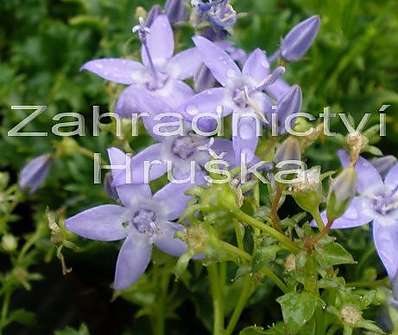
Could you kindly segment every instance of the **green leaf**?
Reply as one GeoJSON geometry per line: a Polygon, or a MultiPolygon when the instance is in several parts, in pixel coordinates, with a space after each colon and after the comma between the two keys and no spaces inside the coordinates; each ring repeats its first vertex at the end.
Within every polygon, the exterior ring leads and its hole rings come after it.
{"type": "Polygon", "coordinates": [[[284,321],[287,327],[293,334],[298,332],[312,317],[320,301],[318,297],[312,294],[307,292],[297,293],[292,292],[285,295],[277,299],[282,308],[282,312],[284,321]]]}
{"type": "Polygon", "coordinates": [[[379,156],[379,157],[383,156],[383,153],[378,147],[369,145],[364,148],[363,152],[366,152],[371,154],[375,156],[379,156]]]}
{"type": "Polygon", "coordinates": [[[36,317],[35,314],[29,311],[22,309],[17,309],[12,312],[9,319],[10,319],[11,322],[17,322],[24,325],[29,326],[33,325],[36,321],[36,317]]]}
{"type": "Polygon", "coordinates": [[[343,264],[354,264],[355,262],[353,258],[350,253],[343,248],[340,244],[336,243],[330,243],[323,246],[317,248],[317,259],[320,264],[326,267],[343,264]]]}
{"type": "Polygon", "coordinates": [[[357,325],[358,328],[362,328],[371,331],[372,333],[379,334],[384,334],[386,333],[372,322],[368,320],[361,320],[357,325]]]}

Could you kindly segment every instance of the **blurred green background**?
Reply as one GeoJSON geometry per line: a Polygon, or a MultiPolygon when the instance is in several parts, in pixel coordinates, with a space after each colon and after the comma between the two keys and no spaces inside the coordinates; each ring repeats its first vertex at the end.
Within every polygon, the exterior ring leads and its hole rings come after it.
{"type": "MultiPolygon", "coordinates": [[[[6,133],[32,111],[11,110],[10,105],[47,105],[48,109],[27,128],[38,131],[50,131],[54,123],[50,120],[55,114],[65,112],[78,112],[86,115],[87,128],[90,129],[91,105],[101,105],[106,112],[120,89],[92,75],[79,72],[80,66],[88,60],[99,57],[137,57],[138,43],[130,29],[137,22],[136,7],[141,6],[148,10],[155,1],[143,0],[1,0],[0,5],[0,103],[1,112],[0,169],[10,174],[12,183],[16,181],[18,172],[28,159],[43,153],[51,152],[59,138],[9,138],[6,133]]],[[[398,0],[242,0],[233,2],[236,11],[248,13],[240,19],[232,39],[237,45],[249,51],[259,46],[270,54],[277,49],[281,38],[295,23],[316,13],[321,16],[322,26],[315,44],[303,60],[288,67],[287,80],[302,86],[304,97],[304,111],[317,115],[326,106],[331,106],[334,112],[346,112],[359,121],[365,113],[374,113],[373,123],[377,123],[379,107],[389,103],[387,136],[378,145],[385,154],[395,154],[398,141],[398,120],[397,113],[398,91],[398,0]]],[[[54,330],[70,325],[77,326],[84,321],[93,334],[145,334],[149,326],[145,319],[135,318],[137,307],[121,299],[111,303],[112,293],[110,289],[117,246],[90,244],[82,254],[66,253],[67,261],[73,265],[73,272],[64,278],[57,260],[46,261],[39,255],[34,270],[43,273],[43,280],[34,283],[30,291],[19,290],[13,301],[15,307],[22,307],[37,313],[37,321],[33,327],[13,326],[8,334],[52,334],[54,330]]],[[[92,186],[92,164],[86,157],[72,155],[57,162],[45,186],[34,196],[26,198],[16,209],[17,216],[12,220],[10,230],[22,239],[44,218],[45,208],[57,209],[66,206],[68,214],[107,201],[102,186],[92,186]]],[[[200,319],[206,319],[206,314],[188,300],[177,307],[170,334],[201,334],[205,332],[200,319]]],[[[280,317],[279,310],[259,300],[244,314],[243,323],[269,324],[280,317]]],[[[326,141],[322,147],[312,148],[308,155],[315,162],[327,167],[336,164],[335,143],[326,141]]],[[[75,138],[81,145],[93,151],[105,153],[106,148],[116,143],[111,135],[105,132],[98,137],[75,138]]],[[[192,31],[183,27],[179,48],[189,45],[192,31]]],[[[1,269],[5,272],[9,266],[7,258],[2,256],[1,269]]],[[[42,254],[50,247],[44,240],[42,254]]],[[[268,292],[268,299],[273,300],[272,293],[268,292]]],[[[184,292],[188,298],[193,292],[184,292]]],[[[144,142],[132,146],[143,146],[144,142]]]]}

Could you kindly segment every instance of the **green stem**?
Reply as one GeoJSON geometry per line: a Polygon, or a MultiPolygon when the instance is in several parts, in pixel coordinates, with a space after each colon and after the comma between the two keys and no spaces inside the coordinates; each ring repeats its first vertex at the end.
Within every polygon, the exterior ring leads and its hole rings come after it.
{"type": "Polygon", "coordinates": [[[4,294],[4,296],[2,308],[1,312],[0,329],[0,335],[3,333],[3,329],[7,326],[7,319],[12,292],[11,290],[7,290],[4,294]]]}
{"type": "Polygon", "coordinates": [[[288,288],[285,284],[273,271],[268,268],[263,268],[261,271],[262,274],[270,278],[275,284],[284,294],[288,293],[288,288]]]}
{"type": "Polygon", "coordinates": [[[233,223],[236,237],[238,248],[243,250],[244,248],[244,244],[243,242],[244,236],[242,233],[239,221],[235,220],[233,220],[233,223]]]}
{"type": "Polygon", "coordinates": [[[213,303],[214,316],[213,331],[213,335],[222,335],[224,330],[224,322],[223,299],[223,295],[219,280],[218,269],[217,264],[212,264],[208,266],[209,279],[210,281],[213,303]]]}
{"type": "Polygon", "coordinates": [[[233,332],[238,322],[242,312],[243,311],[250,296],[251,295],[252,285],[249,274],[244,279],[243,287],[240,294],[239,299],[236,305],[226,330],[224,334],[227,335],[231,335],[233,332]]]}
{"type": "Polygon", "coordinates": [[[251,262],[252,258],[250,255],[243,250],[240,249],[228,243],[223,241],[219,241],[219,247],[227,253],[232,254],[241,258],[249,262],[251,262]]]}
{"type": "Polygon", "coordinates": [[[318,227],[319,231],[322,231],[325,227],[325,225],[323,221],[319,212],[319,209],[317,209],[312,213],[311,214],[316,222],[318,227]]]}
{"type": "Polygon", "coordinates": [[[280,185],[278,184],[277,183],[275,194],[272,202],[271,215],[271,219],[273,228],[279,231],[281,231],[280,223],[279,222],[280,220],[278,215],[278,211],[280,202],[283,192],[283,191],[280,185]]]}
{"type": "MultiPolygon", "coordinates": [[[[219,246],[226,252],[237,256],[249,262],[251,262],[253,257],[244,251],[228,243],[223,241],[219,241],[219,246]]],[[[286,285],[284,283],[271,269],[267,268],[262,268],[261,271],[262,274],[268,277],[280,288],[282,292],[287,293],[288,289],[286,285]]]]}
{"type": "Polygon", "coordinates": [[[300,250],[293,241],[283,234],[277,230],[261,222],[246,214],[239,209],[237,209],[232,212],[239,220],[247,224],[248,224],[254,228],[261,230],[265,232],[269,235],[277,240],[283,245],[284,245],[286,249],[293,253],[298,253],[300,250]]]}
{"type": "Polygon", "coordinates": [[[352,335],[353,331],[352,328],[348,327],[349,326],[344,326],[344,330],[343,335],[352,335]]]}
{"type": "Polygon", "coordinates": [[[42,234],[40,227],[36,230],[36,231],[26,242],[23,246],[17,258],[17,263],[20,263],[23,259],[23,258],[32,246],[41,238],[42,234]]]}
{"type": "Polygon", "coordinates": [[[155,314],[153,318],[154,319],[153,326],[154,335],[165,335],[165,324],[166,320],[165,309],[167,302],[167,298],[170,275],[168,271],[161,273],[164,274],[160,278],[160,293],[158,296],[159,300],[155,303],[155,314]]]}

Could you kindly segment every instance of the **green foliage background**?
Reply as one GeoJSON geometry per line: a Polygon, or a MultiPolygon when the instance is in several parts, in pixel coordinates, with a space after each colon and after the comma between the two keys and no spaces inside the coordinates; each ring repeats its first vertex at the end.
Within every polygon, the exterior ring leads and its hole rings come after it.
{"type": "MultiPolygon", "coordinates": [[[[80,65],[91,59],[101,57],[137,57],[138,43],[130,31],[136,20],[135,7],[142,6],[147,9],[156,1],[142,0],[1,0],[0,5],[0,132],[0,169],[10,174],[12,183],[16,182],[18,172],[29,158],[54,150],[54,144],[62,139],[51,136],[43,138],[7,137],[8,130],[25,117],[31,111],[11,110],[10,105],[47,105],[49,109],[29,126],[31,130],[50,131],[54,123],[51,119],[55,114],[65,112],[79,112],[86,116],[87,129],[90,134],[91,105],[101,105],[104,111],[111,108],[120,89],[92,75],[79,72],[80,65]]],[[[396,154],[395,148],[398,143],[398,119],[397,115],[398,93],[398,2],[394,0],[234,0],[234,8],[248,14],[239,20],[233,39],[237,45],[249,50],[259,46],[270,54],[277,49],[281,38],[293,25],[309,15],[320,14],[322,21],[321,31],[315,44],[302,62],[289,66],[287,80],[302,86],[304,97],[304,111],[318,115],[324,106],[331,106],[334,112],[347,112],[359,121],[365,113],[374,113],[372,123],[378,123],[377,113],[382,104],[389,104],[387,137],[378,145],[384,153],[396,154]]],[[[93,334],[146,334],[149,326],[147,320],[137,317],[138,306],[121,299],[111,303],[112,293],[110,289],[117,246],[93,243],[83,244],[83,253],[66,253],[67,262],[73,265],[73,272],[64,278],[57,259],[43,256],[50,252],[52,247],[44,238],[32,269],[43,274],[42,280],[33,283],[31,291],[19,290],[13,301],[13,307],[31,310],[36,314],[36,322],[29,326],[13,326],[9,334],[49,334],[68,325],[78,326],[82,322],[87,323],[93,334]]],[[[15,210],[16,218],[0,220],[1,231],[9,230],[21,240],[45,219],[45,208],[57,209],[66,208],[68,214],[107,201],[102,186],[92,186],[92,164],[88,158],[76,154],[57,161],[45,186],[34,196],[24,198],[15,210]]],[[[209,313],[205,308],[206,297],[191,299],[196,293],[181,290],[178,305],[173,312],[175,317],[170,324],[170,334],[203,334],[205,330],[199,320],[206,324],[209,313]]],[[[265,285],[261,297],[252,301],[252,306],[244,315],[243,324],[270,324],[281,317],[273,292],[265,285]]],[[[314,147],[307,154],[312,160],[326,168],[336,166],[336,144],[331,139],[320,148],[314,147]]],[[[75,138],[81,145],[93,151],[105,153],[106,148],[116,143],[106,131],[98,137],[75,138]]],[[[367,247],[367,238],[361,231],[348,237],[341,236],[359,258],[367,247]]],[[[156,299],[149,287],[143,286],[140,296],[134,293],[131,301],[156,299]]],[[[189,45],[192,31],[183,27],[179,49],[189,45]]],[[[130,140],[130,146],[136,149],[148,144],[148,138],[130,140]]],[[[9,264],[7,257],[2,255],[1,271],[7,271],[9,264]]],[[[86,334],[84,326],[80,332],[65,331],[62,335],[86,334]]],[[[369,261],[372,266],[380,266],[373,252],[369,261]]],[[[334,124],[335,129],[341,128],[342,124],[334,124]]]]}

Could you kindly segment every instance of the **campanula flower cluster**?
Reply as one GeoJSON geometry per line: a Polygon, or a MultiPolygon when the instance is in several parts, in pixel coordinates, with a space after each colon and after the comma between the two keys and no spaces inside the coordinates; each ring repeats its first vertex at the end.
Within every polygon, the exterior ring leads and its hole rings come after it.
{"type": "MultiPolygon", "coordinates": [[[[296,119],[303,108],[303,92],[299,84],[286,82],[285,77],[291,63],[301,60],[313,44],[320,29],[320,16],[312,16],[297,24],[282,38],[278,49],[271,55],[259,48],[247,52],[237,47],[230,38],[239,16],[228,0],[190,1],[168,0],[164,7],[155,6],[131,29],[140,45],[136,58],[106,58],[90,60],[80,68],[112,83],[124,85],[114,107],[116,115],[125,120],[140,120],[151,144],[133,154],[116,145],[107,149],[111,171],[105,178],[105,188],[111,199],[109,203],[85,210],[64,220],[66,229],[86,239],[109,242],[122,241],[117,259],[113,288],[121,291],[136,283],[149,267],[154,248],[178,258],[176,273],[184,273],[191,259],[209,260],[209,277],[215,278],[211,263],[225,259],[249,264],[236,279],[265,265],[258,274],[272,279],[285,295],[278,300],[286,324],[295,326],[296,319],[287,316],[307,298],[306,315],[297,325],[301,327],[316,314],[315,309],[326,310],[346,328],[377,329],[362,320],[362,311],[351,305],[349,299],[355,300],[353,289],[346,287],[333,293],[336,301],[328,307],[319,289],[335,289],[339,274],[332,266],[355,263],[352,257],[328,234],[333,230],[359,227],[370,223],[375,247],[392,284],[391,303],[397,306],[398,258],[398,166],[396,158],[390,155],[369,161],[361,156],[369,144],[361,134],[355,134],[344,144],[346,151],[337,152],[342,164],[341,172],[322,175],[320,167],[302,168],[306,149],[321,138],[322,127],[313,128],[312,134],[302,138],[290,135],[287,123],[308,129],[296,119]],[[313,217],[303,224],[299,216],[282,220],[278,213],[287,196],[291,196],[302,210],[313,217]],[[194,31],[189,49],[180,50],[175,30],[188,23],[194,31]],[[266,205],[261,206],[260,187],[253,177],[264,178],[267,185],[266,205]],[[236,246],[222,240],[224,231],[235,232],[236,246]],[[281,262],[271,269],[265,267],[277,258],[280,252],[286,258],[283,271],[281,262]],[[285,283],[275,274],[274,270],[286,273],[285,283]],[[327,196],[324,192],[324,182],[331,174],[327,196]],[[245,235],[246,226],[253,230],[252,235],[245,235]],[[299,173],[293,168],[297,162],[301,162],[299,173]],[[261,138],[270,132],[275,138],[261,138]],[[275,249],[270,252],[262,249],[270,246],[275,249]]],[[[43,184],[54,158],[49,154],[36,157],[21,170],[19,186],[33,193],[43,184]]],[[[224,334],[223,322],[215,316],[214,334],[224,334]]],[[[212,286],[216,310],[220,292],[212,286]]],[[[243,290],[250,297],[251,285],[243,290]]],[[[235,327],[233,313],[231,329],[235,327]]],[[[292,327],[288,333],[297,334],[292,327]]]]}
{"type": "MultiPolygon", "coordinates": [[[[241,154],[246,152],[248,163],[254,159],[260,133],[269,124],[273,111],[273,105],[276,101],[276,112],[281,118],[280,124],[290,115],[300,112],[302,101],[301,89],[298,85],[289,86],[281,79],[286,69],[280,65],[273,69],[264,50],[257,49],[248,55],[241,68],[223,44],[213,42],[202,36],[193,36],[193,48],[175,53],[173,28],[167,15],[160,12],[149,27],[143,18],[133,29],[141,43],[141,62],[127,59],[109,58],[92,60],[82,66],[82,70],[90,71],[106,80],[127,86],[121,94],[116,105],[116,113],[127,118],[134,114],[146,114],[143,118],[147,130],[157,142],[132,157],[130,162],[132,179],[126,187],[126,171],[113,170],[112,174],[114,186],[124,207],[110,205],[97,207],[81,213],[67,220],[66,227],[83,237],[108,241],[126,238],[118,257],[114,288],[126,288],[137,280],[148,264],[150,256],[150,246],[152,242],[165,252],[179,257],[185,248],[171,245],[178,242],[173,235],[174,224],[169,221],[178,218],[184,209],[188,197],[183,194],[193,186],[189,178],[185,183],[175,184],[171,182],[152,198],[159,201],[159,194],[166,198],[170,197],[168,206],[155,205],[154,201],[145,200],[142,205],[135,198],[148,199],[148,182],[165,175],[168,170],[167,163],[172,167],[171,175],[178,180],[184,180],[190,174],[192,163],[197,163],[194,168],[194,184],[201,185],[205,183],[203,166],[213,158],[209,152],[227,159],[231,167],[240,161],[241,154]],[[194,133],[189,125],[195,115],[204,115],[198,127],[205,131],[214,130],[213,118],[218,112],[223,119],[231,114],[234,132],[231,139],[206,137],[194,133]],[[154,118],[160,113],[178,112],[188,124],[180,135],[160,137],[154,134],[154,118]],[[214,86],[197,93],[185,81],[196,76],[204,65],[217,82],[214,86]],[[149,170],[149,176],[145,175],[145,162],[156,162],[149,170]],[[174,209],[175,213],[170,217],[162,212],[174,209]]],[[[215,1],[204,4],[199,1],[193,5],[202,20],[209,20],[217,29],[232,27],[237,15],[227,1],[215,1]]],[[[319,18],[315,17],[316,25],[310,20],[310,26],[295,33],[290,33],[291,45],[298,42],[302,57],[314,39],[302,35],[316,35],[319,25],[319,18]]],[[[112,165],[123,165],[129,158],[117,148],[111,148],[108,155],[112,165]]]]}

